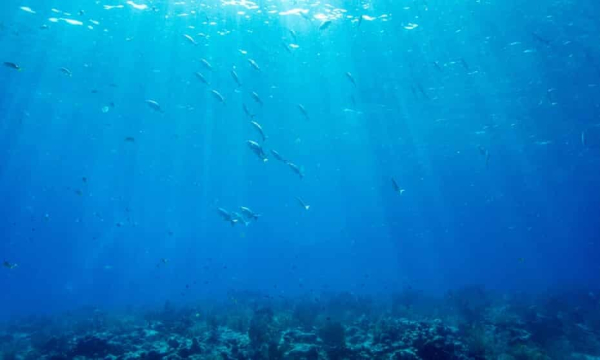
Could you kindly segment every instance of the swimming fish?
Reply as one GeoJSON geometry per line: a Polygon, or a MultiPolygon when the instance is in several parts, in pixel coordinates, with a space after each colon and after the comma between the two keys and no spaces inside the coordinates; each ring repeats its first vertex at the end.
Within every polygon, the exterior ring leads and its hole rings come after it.
{"type": "Polygon", "coordinates": [[[262,71],[261,70],[257,63],[252,59],[248,59],[248,61],[252,68],[253,68],[258,71],[262,71]]]}
{"type": "Polygon", "coordinates": [[[148,106],[153,110],[161,113],[165,113],[164,112],[159,103],[153,100],[149,100],[151,99],[145,101],[148,106]]]}
{"type": "Polygon", "coordinates": [[[282,45],[286,51],[290,54],[292,54],[292,51],[289,45],[283,41],[282,40],[282,45]]]}
{"type": "Polygon", "coordinates": [[[307,205],[300,197],[296,197],[296,199],[301,206],[306,210],[309,210],[310,209],[310,205],[307,205]]]}
{"type": "Polygon", "coordinates": [[[582,146],[586,147],[584,146],[586,146],[586,142],[585,131],[582,131],[581,134],[581,142],[582,146]]]}
{"type": "Polygon", "coordinates": [[[185,34],[183,35],[185,39],[186,39],[192,44],[196,46],[198,45],[198,44],[192,36],[185,34]]]}
{"type": "Polygon", "coordinates": [[[295,173],[302,179],[303,179],[304,175],[302,171],[298,166],[291,162],[287,162],[288,165],[292,170],[295,173]]]}
{"type": "Polygon", "coordinates": [[[394,178],[391,178],[391,180],[394,191],[402,195],[405,191],[405,190],[400,188],[398,184],[394,178]]]}
{"type": "Polygon", "coordinates": [[[489,165],[490,155],[489,151],[485,148],[483,146],[479,146],[479,151],[481,155],[485,157],[485,163],[486,167],[489,165]]]}
{"type": "Polygon", "coordinates": [[[240,210],[245,217],[256,221],[262,215],[254,213],[252,210],[247,207],[240,207],[240,210]]]}
{"type": "Polygon", "coordinates": [[[288,163],[288,161],[284,158],[276,151],[272,149],[270,151],[276,159],[285,163],[288,163]]]}
{"type": "Polygon", "coordinates": [[[239,220],[234,218],[228,211],[222,208],[219,208],[217,209],[219,214],[225,221],[230,222],[233,227],[239,220]]]}
{"type": "Polygon", "coordinates": [[[123,140],[126,142],[130,142],[133,143],[135,142],[135,138],[133,137],[127,137],[123,140]]]}
{"type": "Polygon", "coordinates": [[[20,71],[23,69],[18,65],[17,64],[10,62],[3,62],[4,66],[18,71],[20,71]]]}
{"type": "Polygon", "coordinates": [[[324,22],[320,25],[319,30],[326,30],[332,23],[332,21],[330,20],[328,20],[324,22]]]}
{"type": "Polygon", "coordinates": [[[213,69],[212,65],[205,59],[201,58],[203,59],[200,59],[200,61],[203,65],[207,69],[212,71],[213,69]]]}
{"type": "Polygon", "coordinates": [[[269,160],[268,159],[261,145],[254,141],[250,140],[246,142],[250,148],[263,162],[267,162],[269,160]]]}
{"type": "Polygon", "coordinates": [[[351,83],[355,86],[356,86],[356,84],[355,80],[353,76],[350,72],[346,72],[345,76],[346,76],[351,83]]]}
{"type": "Polygon", "coordinates": [[[196,72],[195,75],[200,81],[207,85],[210,85],[208,81],[204,76],[204,75],[199,72],[196,72]]]}
{"type": "Polygon", "coordinates": [[[242,222],[245,226],[247,226],[251,223],[249,221],[245,221],[247,220],[240,214],[236,212],[233,212],[231,215],[234,221],[235,219],[236,223],[242,222]]]}
{"type": "Polygon", "coordinates": [[[297,106],[300,111],[304,117],[308,120],[309,120],[309,116],[305,108],[302,104],[298,104],[297,106]]]}
{"type": "Polygon", "coordinates": [[[8,268],[6,269],[12,270],[19,266],[18,265],[18,264],[7,262],[9,261],[4,260],[3,265],[3,267],[8,268]]]}
{"type": "Polygon", "coordinates": [[[295,31],[291,29],[288,29],[288,30],[294,41],[295,42],[297,42],[297,36],[295,31]]]}
{"type": "Polygon", "coordinates": [[[72,72],[67,68],[63,67],[62,66],[59,70],[64,74],[70,77],[72,76],[72,72]]]}
{"type": "Polygon", "coordinates": [[[225,104],[225,99],[219,92],[215,90],[211,90],[211,92],[216,99],[220,102],[224,104],[225,104]]]}
{"type": "Polygon", "coordinates": [[[242,85],[240,80],[239,77],[235,71],[236,70],[231,70],[231,73],[232,77],[238,86],[239,87],[243,86],[242,85]]]}
{"type": "Polygon", "coordinates": [[[264,105],[264,104],[261,99],[256,92],[252,92],[252,94],[251,95],[255,102],[256,102],[262,106],[264,105]]]}
{"type": "Polygon", "coordinates": [[[250,123],[252,124],[254,128],[258,131],[262,138],[263,143],[265,140],[266,142],[267,137],[264,132],[262,126],[255,121],[251,121],[250,123]]]}
{"type": "Polygon", "coordinates": [[[244,103],[243,105],[243,110],[246,116],[250,117],[250,119],[253,119],[255,115],[250,112],[248,108],[244,103]]]}

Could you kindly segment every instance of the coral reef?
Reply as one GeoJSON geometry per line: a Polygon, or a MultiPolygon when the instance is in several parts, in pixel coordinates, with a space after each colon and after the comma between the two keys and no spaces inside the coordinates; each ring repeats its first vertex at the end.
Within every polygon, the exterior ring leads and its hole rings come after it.
{"type": "Polygon", "coordinates": [[[317,299],[281,299],[253,294],[237,294],[235,303],[213,301],[177,306],[167,303],[162,309],[151,311],[108,312],[90,308],[67,314],[11,320],[0,327],[0,359],[42,360],[91,359],[118,360],[180,359],[293,360],[360,360],[375,359],[398,360],[600,360],[600,303],[591,292],[575,292],[546,294],[533,297],[499,295],[479,287],[470,287],[449,293],[443,298],[428,297],[412,290],[386,298],[360,298],[347,293],[330,295],[324,294],[317,299]]]}

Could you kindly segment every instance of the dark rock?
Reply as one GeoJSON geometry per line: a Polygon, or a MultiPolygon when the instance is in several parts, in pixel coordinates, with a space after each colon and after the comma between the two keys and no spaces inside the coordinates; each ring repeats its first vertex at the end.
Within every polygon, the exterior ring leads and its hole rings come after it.
{"type": "Polygon", "coordinates": [[[170,339],[169,339],[167,343],[171,348],[176,349],[178,348],[180,344],[179,343],[176,339],[172,338],[170,339]]]}

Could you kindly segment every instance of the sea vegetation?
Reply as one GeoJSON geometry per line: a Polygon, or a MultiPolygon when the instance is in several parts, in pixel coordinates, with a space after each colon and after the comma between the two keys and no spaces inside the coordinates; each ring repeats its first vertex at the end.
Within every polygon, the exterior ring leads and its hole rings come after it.
{"type": "Polygon", "coordinates": [[[523,294],[500,294],[476,285],[449,292],[442,297],[433,297],[411,289],[386,297],[365,297],[347,293],[311,295],[294,299],[250,293],[238,293],[225,300],[198,301],[186,304],[165,303],[162,307],[150,309],[129,308],[122,310],[112,310],[89,307],[63,314],[15,318],[0,325],[0,359],[13,360],[109,359],[113,360],[160,359],[316,360],[361,359],[436,360],[600,360],[600,301],[593,292],[574,290],[552,291],[534,296],[523,294]]]}

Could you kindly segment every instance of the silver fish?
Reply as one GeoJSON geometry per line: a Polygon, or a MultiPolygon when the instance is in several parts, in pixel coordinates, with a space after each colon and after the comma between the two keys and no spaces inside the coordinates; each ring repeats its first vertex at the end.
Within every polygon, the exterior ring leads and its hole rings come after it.
{"type": "Polygon", "coordinates": [[[300,197],[296,197],[296,199],[301,206],[306,210],[309,210],[310,209],[310,205],[307,205],[300,197]]]}
{"type": "Polygon", "coordinates": [[[243,105],[243,110],[246,116],[250,117],[250,119],[252,119],[256,116],[250,112],[248,108],[244,103],[243,105]]]}
{"type": "Polygon", "coordinates": [[[254,213],[252,210],[247,207],[240,207],[240,210],[245,217],[256,221],[262,215],[254,213]]]}
{"type": "Polygon", "coordinates": [[[332,23],[332,21],[330,20],[328,20],[324,22],[320,25],[319,30],[326,30],[332,23]]]}
{"type": "Polygon", "coordinates": [[[211,92],[216,99],[220,102],[224,104],[225,104],[225,99],[219,92],[215,90],[211,90],[211,92]]]}
{"type": "Polygon", "coordinates": [[[394,191],[402,195],[405,191],[405,190],[400,188],[398,184],[394,178],[391,178],[392,186],[394,190],[394,191]]]}
{"type": "Polygon", "coordinates": [[[586,136],[585,131],[582,131],[581,134],[581,142],[582,146],[586,147],[586,136]]]}
{"type": "Polygon", "coordinates": [[[262,106],[264,105],[264,104],[261,99],[256,92],[252,92],[251,97],[252,95],[252,97],[255,101],[256,102],[262,106]]]}
{"type": "Polygon", "coordinates": [[[213,69],[212,65],[205,59],[201,58],[203,59],[200,59],[200,61],[203,65],[206,68],[212,71],[213,69]]]}
{"type": "Polygon", "coordinates": [[[164,111],[161,107],[159,103],[153,100],[145,100],[146,104],[153,110],[162,113],[164,113],[164,111]]]}
{"type": "Polygon", "coordinates": [[[292,170],[295,173],[302,179],[303,179],[304,175],[302,171],[298,166],[293,163],[289,162],[287,162],[288,165],[292,170]]]}
{"type": "Polygon", "coordinates": [[[242,85],[238,75],[235,71],[236,70],[231,70],[231,73],[232,77],[238,86],[239,87],[243,86],[242,85]]]}
{"type": "Polygon", "coordinates": [[[192,44],[196,46],[198,45],[198,44],[192,36],[185,34],[183,35],[185,39],[186,39],[192,44]]]}
{"type": "Polygon", "coordinates": [[[248,59],[248,61],[253,68],[258,71],[261,71],[260,67],[258,65],[255,61],[255,60],[252,59],[248,59]]]}
{"type": "Polygon", "coordinates": [[[204,76],[202,73],[198,72],[196,72],[195,75],[200,81],[207,85],[210,85],[208,81],[204,76]]]}
{"type": "Polygon", "coordinates": [[[266,142],[267,137],[265,134],[263,129],[262,126],[255,121],[251,121],[250,123],[252,124],[254,128],[258,131],[262,138],[263,143],[265,140],[266,142]]]}
{"type": "Polygon", "coordinates": [[[356,86],[356,84],[355,80],[353,76],[350,72],[346,72],[346,74],[345,74],[349,81],[355,86],[356,86]]]}
{"type": "Polygon", "coordinates": [[[288,30],[294,41],[295,42],[297,42],[297,36],[295,31],[291,29],[288,29],[288,30]]]}
{"type": "Polygon", "coordinates": [[[269,160],[268,159],[261,145],[254,141],[250,140],[247,143],[250,148],[263,162],[267,162],[269,160]]]}
{"type": "Polygon", "coordinates": [[[17,64],[10,62],[3,62],[4,66],[18,71],[20,71],[23,69],[18,65],[17,64]]]}
{"type": "Polygon", "coordinates": [[[276,159],[285,163],[288,163],[288,161],[280,154],[276,151],[272,149],[270,151],[276,159]]]}
{"type": "Polygon", "coordinates": [[[68,69],[64,67],[59,68],[59,70],[64,74],[70,77],[72,76],[72,72],[68,69]]]}
{"type": "Polygon", "coordinates": [[[231,213],[230,213],[226,210],[222,208],[219,208],[217,209],[219,214],[225,221],[230,222],[233,227],[239,220],[233,217],[231,213]]]}
{"type": "Polygon", "coordinates": [[[305,108],[302,104],[297,104],[298,108],[304,117],[308,120],[309,118],[309,116],[305,108]]]}

